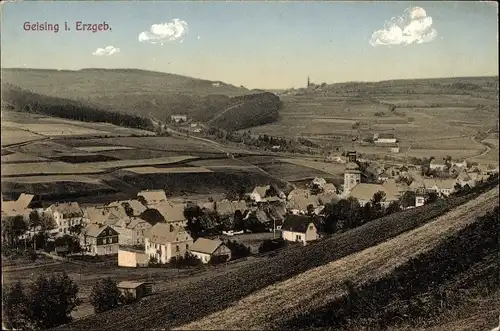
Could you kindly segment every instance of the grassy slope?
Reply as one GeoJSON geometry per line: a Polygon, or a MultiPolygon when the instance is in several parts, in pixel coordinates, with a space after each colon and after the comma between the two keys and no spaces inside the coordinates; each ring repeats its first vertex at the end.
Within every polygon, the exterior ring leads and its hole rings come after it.
{"type": "Polygon", "coordinates": [[[435,217],[466,201],[472,197],[466,197],[439,202],[434,205],[429,205],[379,219],[360,227],[344,233],[337,234],[315,245],[304,247],[292,248],[267,259],[259,259],[237,270],[224,275],[207,278],[192,284],[188,287],[176,289],[169,293],[161,293],[133,305],[123,307],[94,317],[83,319],[67,326],[62,329],[81,330],[88,329],[98,324],[109,325],[109,330],[119,328],[149,328],[156,327],[169,328],[191,322],[215,312],[229,307],[233,302],[275,283],[283,281],[308,270],[342,258],[387,240],[404,232],[420,226],[435,217]]]}
{"type": "MultiPolygon", "coordinates": [[[[308,271],[286,281],[275,284],[244,298],[227,309],[208,316],[198,321],[178,328],[184,330],[209,329],[214,327],[224,329],[242,328],[247,329],[269,329],[278,325],[282,329],[301,329],[317,321],[327,324],[336,322],[349,313],[356,315],[347,309],[349,302],[344,302],[333,308],[333,313],[329,313],[332,303],[339,301],[346,292],[345,282],[350,281],[357,285],[387,277],[391,280],[391,273],[424,252],[431,250],[438,245],[447,235],[453,235],[473,222],[475,217],[482,215],[486,210],[493,209],[498,198],[498,187],[473,201],[459,207],[423,226],[378,245],[323,266],[308,271]],[[311,318],[308,312],[316,312],[316,309],[326,307],[311,318]],[[326,316],[339,314],[330,320],[326,316]],[[296,289],[300,289],[299,296],[296,289]]],[[[352,299],[353,310],[359,309],[358,315],[371,315],[371,310],[376,309],[365,301],[352,299]]],[[[382,284],[377,288],[372,286],[370,294],[378,290],[380,296],[391,290],[382,284]]],[[[410,278],[402,283],[408,285],[408,290],[413,288],[410,278]]],[[[416,269],[424,266],[415,264],[416,269]]],[[[370,302],[375,306],[376,300],[370,302]]],[[[346,316],[348,320],[352,316],[346,316]]]]}
{"type": "MultiPolygon", "coordinates": [[[[177,114],[187,114],[196,120],[206,122],[224,110],[242,101],[234,97],[256,94],[256,92],[222,83],[216,88],[211,81],[198,79],[177,75],[142,70],[122,69],[85,69],[76,71],[39,70],[37,69],[2,69],[2,82],[12,84],[36,93],[48,96],[81,101],[89,106],[147,117],[151,115],[160,120],[170,120],[170,115],[177,114]]],[[[270,122],[277,118],[277,108],[280,99],[269,93],[256,96],[253,100],[245,101],[245,105],[228,113],[225,121],[216,121],[214,125],[233,130],[270,122]],[[258,121],[254,121],[256,117],[262,118],[258,121]],[[271,104],[266,103],[271,100],[271,104]],[[240,120],[236,121],[239,116],[240,120]]],[[[10,102],[8,90],[2,92],[5,102],[10,102]]]]}

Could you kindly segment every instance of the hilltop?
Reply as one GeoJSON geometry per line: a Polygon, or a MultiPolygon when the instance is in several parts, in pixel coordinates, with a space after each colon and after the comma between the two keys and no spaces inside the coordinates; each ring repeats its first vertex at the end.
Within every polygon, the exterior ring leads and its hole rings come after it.
{"type": "Polygon", "coordinates": [[[185,114],[196,121],[206,122],[217,116],[219,117],[210,124],[229,130],[237,130],[249,127],[273,122],[278,118],[279,98],[272,93],[252,91],[242,87],[238,87],[218,81],[210,81],[172,74],[132,69],[83,69],[79,71],[39,69],[2,69],[2,78],[4,88],[1,95],[3,100],[22,109],[26,106],[33,106],[29,103],[34,100],[44,100],[50,103],[55,102],[53,98],[64,99],[57,102],[77,103],[91,108],[129,114],[146,118],[152,116],[159,120],[170,121],[170,116],[176,114],[185,114]]]}

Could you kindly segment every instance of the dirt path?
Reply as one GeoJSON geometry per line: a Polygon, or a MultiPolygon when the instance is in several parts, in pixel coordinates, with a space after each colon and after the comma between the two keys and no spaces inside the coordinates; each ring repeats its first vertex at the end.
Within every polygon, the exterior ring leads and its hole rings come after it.
{"type": "Polygon", "coordinates": [[[320,267],[308,271],[286,281],[275,284],[244,298],[226,309],[210,315],[197,321],[181,326],[174,330],[189,330],[202,329],[206,330],[225,329],[269,329],[279,320],[290,318],[296,312],[303,312],[324,305],[346,293],[342,284],[347,280],[360,284],[372,279],[377,278],[389,273],[410,259],[434,247],[445,237],[458,231],[474,221],[476,217],[495,207],[498,202],[498,187],[419,228],[401,235],[386,242],[320,267]]]}

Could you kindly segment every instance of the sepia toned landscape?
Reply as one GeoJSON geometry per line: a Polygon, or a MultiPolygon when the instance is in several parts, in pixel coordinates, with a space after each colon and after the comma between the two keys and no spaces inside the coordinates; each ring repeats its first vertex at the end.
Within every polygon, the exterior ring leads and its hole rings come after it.
{"type": "Polygon", "coordinates": [[[1,119],[2,330],[280,330],[497,331],[500,313],[499,248],[499,101],[497,3],[488,2],[426,3],[424,8],[403,3],[255,2],[200,3],[148,2],[10,3],[2,14],[1,119]],[[87,32],[70,30],[72,16],[109,28],[87,32]]]}

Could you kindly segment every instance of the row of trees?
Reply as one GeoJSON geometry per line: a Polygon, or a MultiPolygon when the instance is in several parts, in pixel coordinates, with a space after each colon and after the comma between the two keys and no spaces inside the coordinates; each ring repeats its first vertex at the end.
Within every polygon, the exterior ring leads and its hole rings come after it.
{"type": "MultiPolygon", "coordinates": [[[[49,276],[42,274],[34,281],[26,286],[20,281],[7,286],[2,286],[3,325],[8,329],[28,329],[32,330],[53,328],[68,323],[72,321],[71,313],[80,302],[77,296],[79,286],[63,271],[59,274],[53,274],[49,276]]],[[[135,299],[131,296],[122,294],[118,288],[117,283],[109,277],[96,282],[92,288],[89,299],[96,313],[101,313],[129,303],[135,299]]]]}

